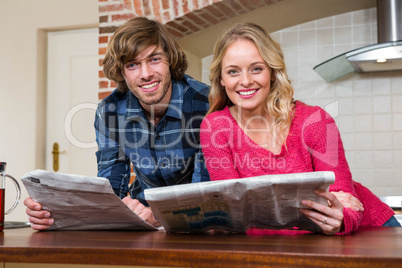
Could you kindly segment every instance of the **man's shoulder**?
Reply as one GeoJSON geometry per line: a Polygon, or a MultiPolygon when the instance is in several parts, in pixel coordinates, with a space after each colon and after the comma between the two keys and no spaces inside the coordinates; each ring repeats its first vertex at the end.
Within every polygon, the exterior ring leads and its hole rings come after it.
{"type": "Polygon", "coordinates": [[[187,85],[185,88],[185,92],[183,93],[188,94],[199,95],[202,97],[208,97],[209,93],[210,87],[204,83],[197,80],[186,74],[185,74],[182,80],[183,83],[187,85]]]}
{"type": "Polygon", "coordinates": [[[100,104],[105,103],[103,104],[117,102],[125,100],[127,97],[127,93],[123,93],[115,89],[106,97],[100,102],[100,104]]]}
{"type": "Polygon", "coordinates": [[[117,113],[118,111],[117,107],[119,106],[127,100],[127,93],[123,93],[115,89],[115,90],[111,92],[108,96],[101,100],[101,101],[98,106],[98,110],[99,112],[108,113],[117,113]]]}

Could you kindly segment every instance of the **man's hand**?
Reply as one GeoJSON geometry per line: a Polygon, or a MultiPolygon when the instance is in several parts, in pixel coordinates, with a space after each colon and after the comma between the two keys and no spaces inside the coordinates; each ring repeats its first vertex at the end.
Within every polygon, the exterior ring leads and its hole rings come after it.
{"type": "Polygon", "coordinates": [[[50,212],[45,210],[42,210],[41,204],[36,202],[30,197],[29,197],[24,200],[24,205],[27,207],[26,212],[28,214],[30,223],[31,223],[31,227],[35,230],[45,230],[51,227],[51,226],[54,222],[54,220],[51,216],[50,212]]]}
{"type": "Polygon", "coordinates": [[[145,221],[157,227],[161,225],[155,218],[150,207],[146,207],[136,199],[132,199],[131,197],[126,197],[122,199],[123,203],[145,221]]]}

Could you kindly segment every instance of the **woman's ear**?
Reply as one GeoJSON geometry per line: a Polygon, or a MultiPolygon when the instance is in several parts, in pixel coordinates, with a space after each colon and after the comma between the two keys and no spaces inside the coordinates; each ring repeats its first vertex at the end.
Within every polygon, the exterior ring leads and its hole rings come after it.
{"type": "Polygon", "coordinates": [[[220,80],[220,85],[223,87],[225,87],[225,84],[222,78],[220,80]]]}

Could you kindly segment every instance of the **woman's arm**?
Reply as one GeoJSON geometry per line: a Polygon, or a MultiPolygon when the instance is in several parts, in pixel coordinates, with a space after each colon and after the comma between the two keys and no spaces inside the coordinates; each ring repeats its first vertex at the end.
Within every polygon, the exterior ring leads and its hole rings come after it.
{"type": "Polygon", "coordinates": [[[235,166],[233,154],[229,143],[232,129],[224,123],[227,120],[220,118],[219,120],[212,116],[213,114],[204,118],[201,124],[200,141],[205,160],[206,167],[207,167],[211,180],[220,180],[240,178],[240,175],[235,166]]]}

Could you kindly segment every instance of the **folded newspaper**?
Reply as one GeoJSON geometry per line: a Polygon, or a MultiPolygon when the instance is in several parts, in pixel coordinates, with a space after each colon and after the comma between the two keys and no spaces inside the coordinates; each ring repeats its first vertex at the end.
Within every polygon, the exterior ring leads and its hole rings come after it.
{"type": "Polygon", "coordinates": [[[307,199],[327,205],[327,200],[314,194],[313,190],[318,188],[328,190],[329,185],[334,183],[335,176],[333,172],[310,172],[308,173],[300,173],[276,175],[268,175],[239,179],[206,182],[162,187],[145,190],[145,197],[150,206],[156,218],[160,221],[167,232],[204,232],[210,230],[223,230],[233,232],[244,232],[253,227],[271,229],[286,229],[296,227],[300,229],[316,232],[321,232],[321,228],[302,214],[298,209],[302,207],[301,200],[307,199]]]}
{"type": "Polygon", "coordinates": [[[42,204],[43,209],[50,211],[55,221],[49,230],[110,230],[114,229],[125,230],[156,230],[158,229],[143,220],[126,206],[114,193],[109,181],[105,178],[97,177],[89,177],[80,175],[64,174],[41,170],[35,170],[24,175],[21,179],[29,194],[34,200],[42,204]]]}

